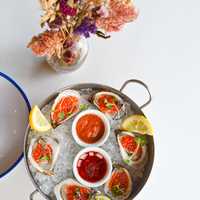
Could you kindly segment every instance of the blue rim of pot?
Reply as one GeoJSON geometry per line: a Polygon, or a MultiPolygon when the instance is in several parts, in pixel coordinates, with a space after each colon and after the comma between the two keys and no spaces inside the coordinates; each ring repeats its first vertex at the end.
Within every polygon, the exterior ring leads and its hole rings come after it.
{"type": "MultiPolygon", "coordinates": [[[[16,81],[12,78],[4,73],[0,71],[0,77],[2,77],[8,81],[10,83],[16,88],[23,98],[27,106],[29,113],[31,109],[31,107],[30,103],[25,93],[16,81]]],[[[19,164],[23,157],[24,156],[23,152],[23,150],[21,154],[14,163],[4,172],[0,174],[0,179],[5,176],[10,172],[19,164]]]]}

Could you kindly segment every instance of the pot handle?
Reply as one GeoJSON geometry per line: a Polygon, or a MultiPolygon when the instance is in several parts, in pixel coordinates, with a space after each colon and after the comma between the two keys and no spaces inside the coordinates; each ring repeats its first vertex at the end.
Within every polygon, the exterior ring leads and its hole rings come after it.
{"type": "Polygon", "coordinates": [[[140,109],[142,109],[148,105],[152,101],[152,97],[148,87],[145,83],[140,80],[134,79],[129,79],[131,80],[127,80],[122,86],[121,85],[120,92],[123,92],[124,88],[130,83],[136,83],[141,85],[147,90],[149,97],[147,101],[142,105],[141,104],[140,109]]]}
{"type": "Polygon", "coordinates": [[[33,191],[30,195],[29,198],[31,200],[35,199],[33,198],[37,192],[38,193],[39,193],[38,190],[33,191]]]}

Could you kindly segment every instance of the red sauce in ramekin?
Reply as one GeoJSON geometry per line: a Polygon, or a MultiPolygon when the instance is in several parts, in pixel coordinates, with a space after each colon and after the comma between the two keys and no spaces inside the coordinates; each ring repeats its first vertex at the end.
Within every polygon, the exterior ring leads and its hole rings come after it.
{"type": "Polygon", "coordinates": [[[106,174],[108,167],[107,161],[105,159],[103,155],[97,152],[89,151],[91,152],[87,152],[80,156],[80,157],[77,163],[77,167],[80,177],[86,181],[93,183],[97,182],[104,178],[104,177],[106,174]]]}
{"type": "Polygon", "coordinates": [[[76,131],[78,136],[82,141],[86,143],[91,144],[95,143],[101,139],[104,134],[105,130],[105,126],[103,120],[98,116],[94,114],[87,114],[83,116],[78,120],[78,121],[76,125],[76,131]]]}

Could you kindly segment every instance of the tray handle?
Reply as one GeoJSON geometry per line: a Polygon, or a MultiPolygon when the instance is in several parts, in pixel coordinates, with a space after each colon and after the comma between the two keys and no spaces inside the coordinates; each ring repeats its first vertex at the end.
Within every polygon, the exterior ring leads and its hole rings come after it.
{"type": "Polygon", "coordinates": [[[147,90],[149,97],[147,101],[142,105],[141,104],[140,109],[142,109],[147,106],[147,105],[151,103],[152,99],[152,97],[148,87],[145,83],[140,80],[135,79],[131,79],[126,81],[125,82],[122,86],[121,85],[120,92],[123,92],[124,88],[130,83],[136,83],[141,85],[147,90]]]}
{"type": "Polygon", "coordinates": [[[30,200],[34,200],[34,198],[35,194],[39,193],[38,190],[36,190],[32,192],[29,197],[30,200]]]}

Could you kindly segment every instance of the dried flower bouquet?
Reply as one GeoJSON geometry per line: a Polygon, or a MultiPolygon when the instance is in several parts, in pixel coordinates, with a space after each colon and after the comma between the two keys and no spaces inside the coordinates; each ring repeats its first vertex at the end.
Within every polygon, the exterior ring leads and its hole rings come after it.
{"type": "Polygon", "coordinates": [[[41,6],[45,14],[41,18],[41,27],[46,27],[45,31],[37,36],[34,36],[28,45],[28,47],[32,49],[33,53],[38,56],[45,56],[49,57],[56,56],[63,59],[66,63],[73,64],[73,59],[76,57],[71,50],[74,44],[83,36],[86,38],[93,34],[103,38],[109,38],[111,32],[115,32],[120,30],[124,24],[133,21],[138,17],[138,13],[132,1],[128,0],[40,0],[41,6]]]}

